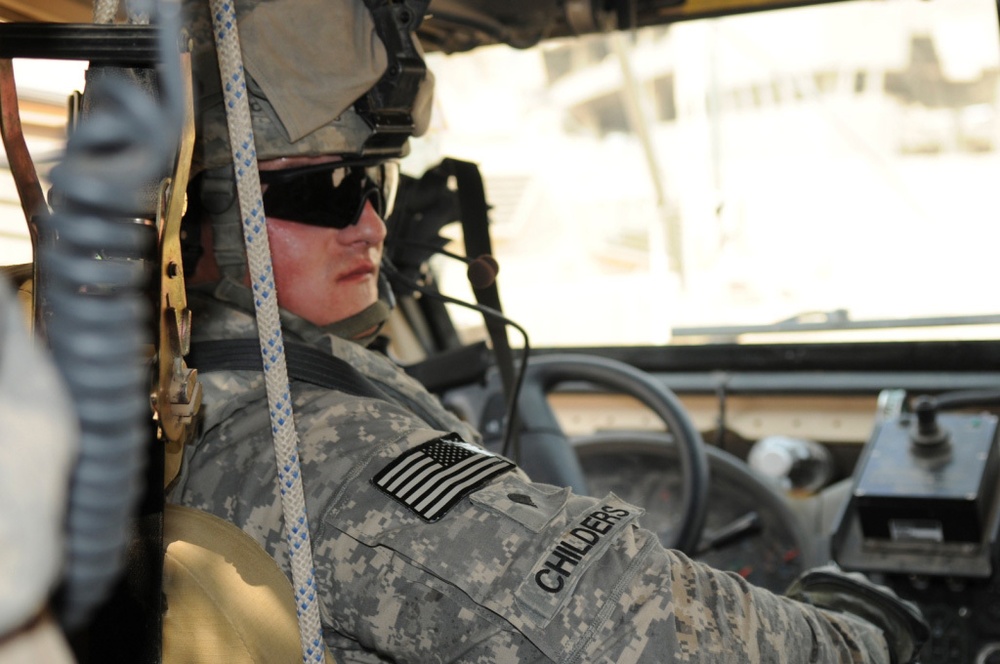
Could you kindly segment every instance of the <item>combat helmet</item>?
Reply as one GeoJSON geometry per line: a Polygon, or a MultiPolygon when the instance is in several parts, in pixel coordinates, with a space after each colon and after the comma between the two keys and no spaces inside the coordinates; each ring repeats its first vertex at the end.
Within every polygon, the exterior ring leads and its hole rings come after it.
{"type": "MultiPolygon", "coordinates": [[[[429,123],[434,78],[423,64],[423,55],[414,33],[426,10],[427,0],[392,2],[382,0],[234,0],[257,159],[338,154],[398,158],[407,153],[409,136],[422,136],[429,123]]],[[[192,186],[189,192],[189,217],[206,215],[212,218],[215,257],[224,277],[240,282],[245,264],[228,128],[209,0],[184,0],[185,21],[191,36],[196,137],[192,162],[192,186]]]]}

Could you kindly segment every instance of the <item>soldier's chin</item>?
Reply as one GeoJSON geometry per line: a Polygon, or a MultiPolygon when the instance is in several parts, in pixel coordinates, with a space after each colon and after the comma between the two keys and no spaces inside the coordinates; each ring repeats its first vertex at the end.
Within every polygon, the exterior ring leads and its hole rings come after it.
{"type": "Polygon", "coordinates": [[[356,288],[343,289],[346,296],[339,300],[338,306],[336,306],[336,320],[330,322],[341,322],[351,318],[360,314],[373,305],[378,299],[378,291],[376,285],[359,284],[356,288]]]}

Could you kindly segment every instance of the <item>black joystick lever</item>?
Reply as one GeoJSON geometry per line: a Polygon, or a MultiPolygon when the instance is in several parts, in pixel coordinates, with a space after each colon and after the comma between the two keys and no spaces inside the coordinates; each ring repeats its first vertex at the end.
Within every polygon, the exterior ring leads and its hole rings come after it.
{"type": "Polygon", "coordinates": [[[916,418],[910,429],[910,439],[913,451],[917,453],[930,454],[939,454],[947,449],[950,437],[948,431],[940,426],[938,420],[938,408],[934,398],[927,396],[919,396],[914,403],[914,411],[916,418]]]}

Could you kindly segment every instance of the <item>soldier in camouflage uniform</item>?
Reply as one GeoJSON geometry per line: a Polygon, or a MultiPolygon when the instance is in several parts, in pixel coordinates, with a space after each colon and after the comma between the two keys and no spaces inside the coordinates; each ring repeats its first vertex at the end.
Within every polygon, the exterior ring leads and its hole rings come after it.
{"type": "MultiPolygon", "coordinates": [[[[386,227],[368,202],[351,225],[325,229],[268,216],[285,340],[305,343],[348,362],[386,394],[384,398],[364,397],[293,380],[292,391],[325,638],[339,662],[885,662],[910,660],[914,642],[891,616],[897,605],[877,588],[868,595],[873,611],[861,611],[879,627],[850,613],[829,611],[751,586],[737,575],[719,572],[661,546],[655,535],[640,527],[642,510],[611,495],[596,498],[576,496],[567,489],[533,483],[509,461],[482,450],[478,433],[444,409],[438,401],[385,356],[366,348],[389,314],[378,294],[377,271],[386,227]],[[327,315],[311,305],[342,293],[338,314],[327,315]],[[332,269],[330,279],[301,268],[316,258],[332,269]]],[[[263,169],[320,163],[330,155],[356,152],[368,131],[349,108],[354,99],[377,80],[386,63],[361,0],[293,3],[245,0],[238,3],[246,69],[250,76],[258,154],[263,169]],[[280,44],[284,57],[297,62],[298,78],[325,79],[320,102],[304,93],[272,104],[286,82],[263,66],[277,22],[295,25],[295,43],[280,44]],[[352,62],[346,94],[337,73],[322,72],[330,61],[342,68],[352,62]],[[302,123],[301,116],[322,117],[324,122],[302,123]],[[351,43],[348,53],[332,45],[351,43]]],[[[290,574],[264,382],[260,371],[205,372],[201,434],[189,448],[170,500],[227,518],[255,538],[290,574]]],[[[239,247],[231,243],[239,224],[219,201],[218,186],[200,182],[202,201],[191,213],[210,222],[202,234],[205,250],[189,291],[195,339],[257,339],[256,324],[239,247]]],[[[209,86],[198,91],[201,135],[195,167],[225,182],[226,146],[217,93],[209,86]]],[[[208,19],[198,13],[196,27],[208,19]]]]}

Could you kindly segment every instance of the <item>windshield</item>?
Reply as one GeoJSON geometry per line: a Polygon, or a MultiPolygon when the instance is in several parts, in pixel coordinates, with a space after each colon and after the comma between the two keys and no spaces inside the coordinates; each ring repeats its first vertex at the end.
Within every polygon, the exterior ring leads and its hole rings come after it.
{"type": "MultiPolygon", "coordinates": [[[[1000,338],[1000,302],[992,292],[1000,233],[998,88],[1000,52],[996,6],[991,0],[848,2],[689,22],[635,32],[553,42],[523,51],[498,46],[468,53],[428,57],[437,78],[436,119],[403,167],[415,172],[447,156],[475,161],[483,172],[492,209],[492,232],[504,312],[529,330],[533,346],[600,346],[684,343],[1000,338]]],[[[436,264],[446,293],[471,297],[461,264],[445,259],[436,264]]],[[[469,338],[481,336],[479,315],[454,307],[452,313],[469,338]]]]}

